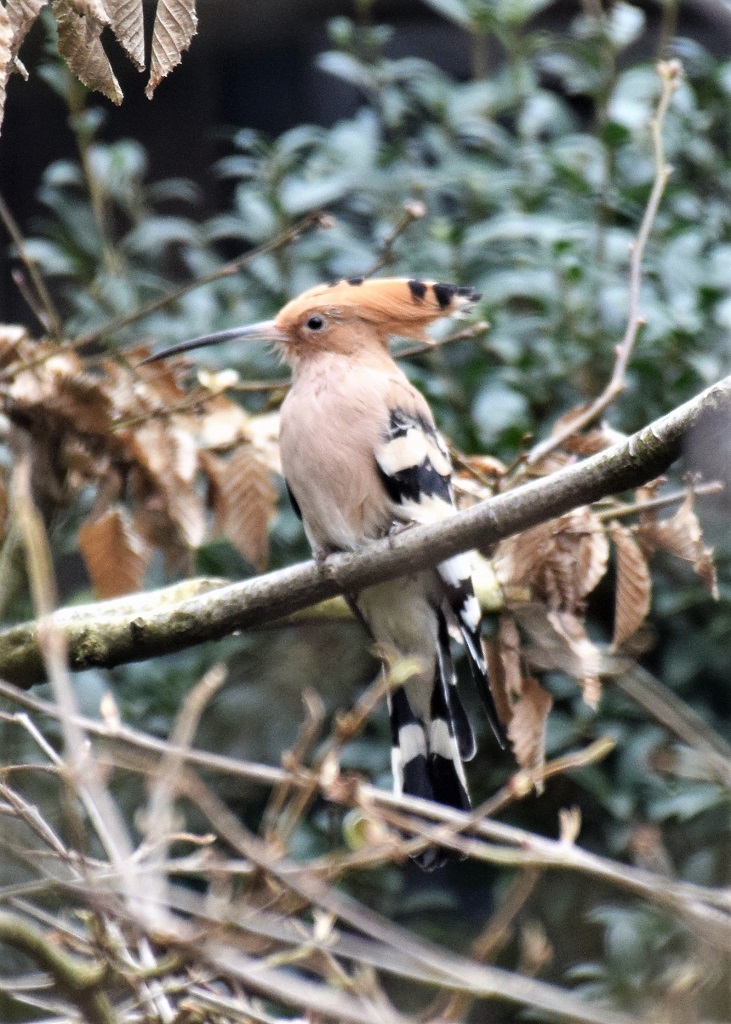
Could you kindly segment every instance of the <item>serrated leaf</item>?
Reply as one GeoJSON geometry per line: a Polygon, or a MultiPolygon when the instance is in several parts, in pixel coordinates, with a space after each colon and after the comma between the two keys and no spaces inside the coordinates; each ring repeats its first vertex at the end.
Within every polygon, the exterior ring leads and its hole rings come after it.
{"type": "Polygon", "coordinates": [[[500,615],[498,636],[487,640],[484,644],[487,662],[489,685],[497,709],[499,721],[506,724],[510,722],[513,701],[520,693],[520,641],[515,622],[509,614],[500,615]]]}
{"type": "Polygon", "coordinates": [[[12,49],[14,58],[17,55],[25,37],[48,0],[7,0],[6,10],[13,35],[12,49]]]}
{"type": "Polygon", "coordinates": [[[143,11],[143,0],[102,0],[113,32],[118,41],[128,55],[138,71],[143,71],[145,66],[143,11]]]}
{"type": "Polygon", "coordinates": [[[159,0],[157,7],[153,30],[151,60],[151,73],[146,89],[146,95],[151,98],[160,81],[181,61],[181,54],[189,47],[197,27],[197,20],[195,10],[195,0],[159,0]]]}
{"type": "Polygon", "coordinates": [[[194,485],[198,464],[197,448],[192,435],[185,429],[155,420],[149,420],[135,429],[129,437],[129,448],[134,459],[144,472],[144,480],[139,481],[139,497],[138,528],[153,543],[165,550],[179,547],[196,548],[201,544],[205,535],[205,521],[203,507],[194,485]]]}
{"type": "Polygon", "coordinates": [[[251,444],[240,445],[228,461],[206,459],[205,466],[213,485],[213,503],[216,515],[216,524],[218,531],[227,537],[235,548],[260,572],[267,566],[269,545],[268,526],[276,508],[277,493],[272,482],[270,470],[251,444]]]}
{"type": "Polygon", "coordinates": [[[640,538],[644,549],[649,552],[661,549],[691,564],[694,570],[704,583],[714,598],[718,600],[718,589],[715,565],[713,561],[713,549],[704,545],[701,526],[694,508],[693,494],[689,491],[685,499],[674,515],[662,520],[640,520],[640,538]]]}
{"type": "Polygon", "coordinates": [[[621,646],[641,626],[649,611],[651,596],[651,578],[645,557],[642,550],[629,529],[613,520],[609,525],[609,534],[615,547],[617,580],[616,584],[614,634],[612,644],[615,649],[621,646]]]}
{"type": "Polygon", "coordinates": [[[100,0],[53,0],[52,9],[57,22],[59,37],[58,48],[61,55],[66,59],[72,72],[90,89],[99,91],[117,104],[121,103],[123,94],[103,48],[100,38],[102,29],[110,22],[100,0]]]}
{"type": "Polygon", "coordinates": [[[572,612],[581,610],[585,598],[596,586],[605,573],[608,559],[608,544],[600,519],[587,507],[581,507],[557,519],[549,521],[506,540],[498,546],[494,560],[499,579],[506,586],[528,586],[533,596],[542,599],[551,609],[572,612]]]}
{"type": "Polygon", "coordinates": [[[573,613],[548,610],[545,605],[534,601],[516,603],[511,608],[512,613],[531,643],[524,645],[523,651],[526,662],[535,669],[541,671],[561,671],[577,680],[582,689],[582,697],[592,707],[596,706],[601,692],[600,678],[601,652],[588,636],[582,623],[573,613]]]}
{"type": "Polygon", "coordinates": [[[7,80],[12,69],[13,55],[13,32],[8,12],[4,7],[0,7],[0,128],[3,120],[7,80]]]}
{"type": "Polygon", "coordinates": [[[601,683],[599,675],[601,659],[600,651],[590,639],[582,622],[574,615],[568,612],[549,612],[547,618],[557,636],[565,642],[571,665],[571,673],[577,680],[581,688],[583,700],[592,708],[597,708],[601,695],[601,683]]]}
{"type": "Polygon", "coordinates": [[[101,599],[116,597],[139,590],[151,555],[150,548],[135,530],[126,511],[121,506],[109,509],[96,519],[84,522],[79,531],[78,544],[86,565],[96,595],[101,599]]]}
{"type": "Polygon", "coordinates": [[[539,775],[545,760],[545,744],[547,720],[553,704],[552,696],[531,675],[522,679],[522,691],[512,707],[512,715],[508,728],[508,734],[518,764],[535,775],[539,775]]]}

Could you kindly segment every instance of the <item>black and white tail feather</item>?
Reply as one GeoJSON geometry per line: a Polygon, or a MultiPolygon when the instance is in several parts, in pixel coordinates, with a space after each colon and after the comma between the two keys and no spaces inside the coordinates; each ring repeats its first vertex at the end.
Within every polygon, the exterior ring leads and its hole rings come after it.
{"type": "MultiPolygon", "coordinates": [[[[412,703],[425,704],[411,686],[412,702],[405,687],[399,687],[390,696],[393,777],[395,792],[427,798],[465,811],[471,807],[463,763],[474,756],[477,743],[457,690],[457,681],[451,657],[449,623],[457,627],[465,646],[472,675],[496,737],[503,748],[506,740],[489,687],[486,663],[480,636],[481,611],[472,584],[470,555],[459,554],[436,567],[440,584],[429,605],[436,619],[433,681],[428,715],[418,716],[412,703]]],[[[398,409],[390,411],[388,431],[375,458],[383,485],[395,505],[397,521],[422,523],[441,519],[454,511],[450,461],[443,441],[428,417],[398,409]]],[[[431,869],[444,862],[443,851],[429,850],[418,859],[422,867],[431,869]]]]}

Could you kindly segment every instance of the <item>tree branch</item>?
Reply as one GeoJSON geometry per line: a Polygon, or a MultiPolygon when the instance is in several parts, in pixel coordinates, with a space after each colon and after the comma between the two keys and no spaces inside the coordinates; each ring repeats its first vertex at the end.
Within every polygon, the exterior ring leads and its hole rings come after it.
{"type": "Polygon", "coordinates": [[[637,236],[630,249],[629,307],[627,327],[623,338],[615,350],[615,364],[610,380],[600,395],[589,403],[560,429],[534,447],[527,457],[528,465],[534,465],[600,416],[626,388],[626,371],[639,330],[644,322],[640,309],[640,297],[642,282],[642,260],[667,182],[673,169],[666,164],[662,138],[663,125],[672,97],[682,82],[682,66],[678,60],[659,62],[657,69],[661,82],[661,93],[656,112],[650,123],[655,166],[654,181],[637,236]]]}
{"type": "Polygon", "coordinates": [[[0,915],[0,941],[22,951],[51,975],[59,989],[75,1004],[88,1024],[116,1024],[116,1018],[102,987],[105,972],[103,966],[70,955],[63,951],[57,943],[19,916],[3,911],[0,915]]]}
{"type": "MultiPolygon", "coordinates": [[[[166,591],[55,612],[53,619],[67,639],[72,669],[112,666],[170,653],[278,619],[323,600],[434,565],[462,551],[487,546],[599,498],[644,484],[666,470],[681,452],[683,439],[701,418],[731,404],[731,375],[616,445],[584,461],[480,503],[439,523],[414,527],[372,544],[360,551],[333,555],[321,565],[308,562],[171,603],[166,591]]],[[[16,625],[0,634],[0,676],[27,687],[44,678],[43,662],[37,636],[37,623],[16,625]]]]}

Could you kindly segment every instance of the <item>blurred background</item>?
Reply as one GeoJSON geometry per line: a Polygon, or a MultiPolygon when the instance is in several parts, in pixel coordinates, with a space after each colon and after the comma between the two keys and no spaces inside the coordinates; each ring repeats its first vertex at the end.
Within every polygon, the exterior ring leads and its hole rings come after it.
{"type": "MultiPolygon", "coordinates": [[[[597,395],[608,379],[627,318],[628,253],[656,174],[648,124],[659,94],[656,60],[679,57],[686,72],[664,124],[665,156],[674,169],[646,253],[642,306],[645,322],[631,363],[626,391],[607,414],[613,428],[630,433],[731,371],[731,6],[718,0],[665,0],[661,3],[438,0],[411,2],[202,1],[198,34],[179,66],[147,101],[143,79],[103,37],[126,97],[120,109],[84,90],[52,54],[53,22],[40,19],[22,51],[31,80],[11,79],[0,146],[0,191],[20,225],[71,337],[91,332],[277,235],[314,210],[329,210],[335,223],[111,334],[103,343],[113,353],[139,343],[161,344],[271,316],[290,296],[317,282],[370,270],[472,284],[484,294],[478,313],[492,324],[487,333],[402,363],[432,404],[439,425],[462,454],[487,453],[510,464],[564,412],[597,395]],[[424,203],[425,215],[400,228],[406,203],[424,203]]],[[[560,807],[581,808],[581,844],[608,856],[703,885],[731,885],[730,785],[657,718],[609,684],[597,713],[583,703],[575,680],[556,670],[542,679],[555,700],[546,738],[549,757],[608,735],[618,746],[602,763],[562,775],[506,814],[505,819],[555,837],[560,807]]],[[[729,953],[712,949],[670,914],[573,874],[540,875],[497,952],[497,963],[565,985],[649,1019],[690,1022],[729,1019],[729,953]]],[[[165,736],[184,693],[215,660],[229,663],[229,683],[207,711],[197,742],[202,746],[276,764],[297,733],[307,686],[320,693],[329,715],[349,704],[377,669],[356,623],[328,623],[237,637],[148,663],[78,676],[79,699],[91,714],[109,689],[129,722],[165,736]]],[[[729,503],[723,496],[697,502],[707,540],[716,545],[721,599],[715,603],[687,565],[667,555],[653,560],[653,611],[629,651],[639,664],[637,680],[659,680],[723,757],[731,740],[731,647],[729,503]]],[[[346,886],[372,906],[453,948],[466,951],[514,880],[512,873],[454,862],[437,876],[393,865],[347,878],[346,886]]],[[[93,599],[76,536],[95,495],[81,487],[48,512],[63,602],[93,599]]],[[[144,584],[157,587],[190,574],[244,578],[255,569],[229,541],[216,538],[200,544],[187,561],[152,560],[144,584]]],[[[693,471],[726,481],[731,477],[725,419],[697,437],[667,487],[677,487],[693,471]]],[[[485,799],[515,771],[510,756],[498,753],[468,689],[482,749],[468,771],[476,802],[485,799]]],[[[389,787],[389,739],[384,712],[345,751],[345,764],[389,787]]],[[[225,346],[195,356],[200,366],[237,369],[242,381],[281,380],[282,369],[270,353],[225,346]]],[[[309,554],[279,481],[277,509],[270,525],[270,566],[291,564],[309,554]]],[[[342,842],[343,821],[318,804],[291,841],[295,856],[312,856],[342,842]]],[[[39,331],[12,277],[17,254],[4,242],[0,256],[0,316],[39,331]]],[[[611,641],[615,576],[612,568],[586,606],[589,634],[600,645],[611,641]]],[[[5,621],[27,619],[33,611],[21,573],[1,594],[5,621]]],[[[283,394],[274,388],[231,395],[253,417],[274,411],[283,394]]],[[[221,793],[246,821],[256,824],[264,804],[260,790],[221,793]]],[[[482,1006],[472,1020],[517,1021],[516,1009],[482,1006]]],[[[17,733],[0,724],[8,755],[22,757],[17,733]]],[[[419,997],[405,990],[395,995],[404,1010],[418,1009],[419,997]]]]}

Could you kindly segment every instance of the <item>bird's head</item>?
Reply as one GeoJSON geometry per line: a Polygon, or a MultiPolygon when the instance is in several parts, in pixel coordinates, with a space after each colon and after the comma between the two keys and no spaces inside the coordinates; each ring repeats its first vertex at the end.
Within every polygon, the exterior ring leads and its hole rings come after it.
{"type": "Polygon", "coordinates": [[[471,288],[416,279],[396,278],[374,279],[351,278],[330,284],[318,285],[306,291],[285,305],[274,319],[201,337],[175,345],[147,358],[144,362],[150,362],[196,348],[236,340],[261,340],[272,343],[281,349],[287,362],[296,363],[317,352],[329,351],[350,354],[367,347],[387,347],[389,337],[395,335],[428,342],[426,329],[433,321],[465,309],[480,299],[480,295],[471,288]]]}

